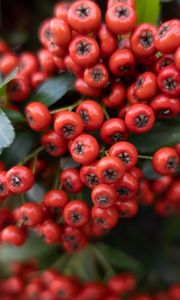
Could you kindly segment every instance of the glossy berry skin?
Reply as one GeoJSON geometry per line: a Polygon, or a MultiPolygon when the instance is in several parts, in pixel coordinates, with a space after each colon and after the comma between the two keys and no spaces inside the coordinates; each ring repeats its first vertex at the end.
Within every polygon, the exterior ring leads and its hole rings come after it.
{"type": "Polygon", "coordinates": [[[180,43],[180,21],[175,19],[162,23],[158,30],[155,37],[155,46],[157,50],[163,53],[173,53],[178,47],[180,43]]]}
{"type": "Polygon", "coordinates": [[[69,139],[67,140],[73,139],[82,133],[83,129],[83,124],[82,120],[79,116],[79,115],[73,112],[69,111],[61,111],[56,115],[54,123],[54,128],[55,132],[61,136],[65,139],[69,139]]]}
{"type": "Polygon", "coordinates": [[[75,138],[69,145],[69,150],[73,159],[77,162],[81,164],[85,164],[86,165],[94,162],[97,157],[99,153],[99,145],[97,141],[93,136],[86,134],[82,134],[75,138]]]}
{"type": "Polygon", "coordinates": [[[154,169],[158,174],[163,175],[169,175],[175,173],[179,163],[179,158],[177,153],[173,148],[167,147],[163,147],[156,151],[153,156],[152,163],[154,169]]]}
{"type": "Polygon", "coordinates": [[[52,32],[50,28],[50,23],[51,19],[49,18],[50,19],[45,19],[41,24],[39,28],[38,33],[39,40],[41,44],[44,48],[47,48],[49,43],[49,42],[53,40],[53,36],[52,32]]]}
{"type": "Polygon", "coordinates": [[[129,292],[132,292],[136,287],[136,280],[134,276],[130,273],[120,273],[122,274],[118,274],[111,277],[108,283],[109,290],[117,294],[125,294],[129,292]]]}
{"type": "Polygon", "coordinates": [[[126,98],[126,89],[123,83],[112,83],[110,89],[110,93],[108,95],[104,96],[102,100],[104,105],[109,108],[115,108],[122,105],[124,102],[126,98]]]}
{"type": "Polygon", "coordinates": [[[163,94],[158,94],[150,103],[150,105],[154,112],[157,118],[161,119],[165,118],[170,118],[175,117],[179,114],[180,110],[180,103],[178,98],[169,97],[163,94]]]}
{"type": "Polygon", "coordinates": [[[17,226],[11,225],[7,227],[1,231],[1,241],[8,244],[13,245],[19,246],[23,244],[25,242],[26,238],[26,234],[24,230],[24,229],[16,227],[17,226]]]}
{"type": "Polygon", "coordinates": [[[63,213],[64,219],[67,224],[73,227],[81,227],[85,225],[89,221],[90,215],[90,209],[88,205],[84,202],[79,200],[72,200],[74,201],[70,201],[65,207],[63,213]]]}
{"type": "Polygon", "coordinates": [[[105,287],[99,282],[89,282],[85,283],[82,289],[78,295],[76,299],[77,300],[89,300],[93,299],[97,300],[104,299],[104,298],[106,291],[105,287]]]}
{"type": "Polygon", "coordinates": [[[19,221],[22,222],[23,225],[28,226],[34,226],[40,224],[43,220],[43,214],[41,206],[39,204],[35,203],[31,202],[33,203],[28,202],[30,203],[26,203],[21,206],[18,211],[18,215],[17,216],[19,221]]]}
{"type": "Polygon", "coordinates": [[[137,201],[133,200],[135,199],[129,199],[131,200],[121,201],[117,201],[116,206],[120,214],[120,218],[131,218],[135,216],[137,214],[138,210],[138,206],[137,201]]]}
{"type": "Polygon", "coordinates": [[[71,30],[69,26],[66,21],[58,19],[59,18],[53,18],[50,22],[50,28],[52,32],[55,43],[59,46],[66,47],[70,42],[72,37],[71,30]]]}
{"type": "Polygon", "coordinates": [[[136,87],[136,83],[133,83],[128,87],[127,92],[127,99],[128,101],[131,105],[136,104],[142,101],[136,96],[135,91],[136,87]]]}
{"type": "Polygon", "coordinates": [[[105,229],[111,229],[116,226],[119,219],[119,215],[117,209],[113,206],[112,206],[108,208],[97,208],[99,207],[94,206],[91,211],[91,214],[93,222],[97,225],[105,229]]]}
{"type": "Polygon", "coordinates": [[[39,230],[40,234],[42,235],[45,240],[47,244],[55,244],[59,242],[61,238],[62,232],[61,228],[57,223],[52,220],[47,220],[41,224],[39,230]]]}
{"type": "Polygon", "coordinates": [[[39,50],[37,54],[39,62],[42,72],[43,72],[48,75],[46,76],[52,76],[50,75],[54,74],[57,69],[57,68],[54,61],[52,53],[48,50],[46,49],[42,49],[40,50],[39,50]]]}
{"type": "Polygon", "coordinates": [[[77,76],[75,77],[83,77],[84,69],[75,63],[70,56],[71,55],[67,55],[64,59],[64,63],[66,67],[67,71],[71,72],[69,73],[73,73],[77,76]]]}
{"type": "Polygon", "coordinates": [[[14,166],[8,171],[6,175],[7,185],[9,190],[16,194],[23,193],[31,189],[34,183],[34,177],[32,171],[28,168],[24,166],[14,166]]]}
{"type": "Polygon", "coordinates": [[[175,57],[175,63],[176,67],[180,72],[180,46],[179,46],[176,51],[175,54],[174,59],[175,57]]]}
{"type": "Polygon", "coordinates": [[[100,136],[102,141],[106,144],[110,144],[110,145],[118,142],[122,140],[127,139],[128,135],[127,128],[125,123],[124,120],[123,120],[119,118],[112,118],[110,119],[105,121],[102,126],[100,130],[100,136]]]}
{"type": "Polygon", "coordinates": [[[109,80],[109,74],[107,69],[105,65],[103,64],[96,64],[96,65],[90,68],[86,68],[84,72],[84,80],[90,87],[95,88],[101,88],[105,87],[109,80]]]}
{"type": "Polygon", "coordinates": [[[70,8],[68,12],[68,22],[72,29],[82,34],[87,34],[92,32],[96,30],[100,27],[102,15],[101,17],[101,11],[98,5],[95,3],[91,1],[85,0],[79,0],[72,4],[71,4],[70,8]]]}
{"type": "Polygon", "coordinates": [[[70,193],[77,193],[81,191],[82,191],[83,187],[83,183],[81,181],[80,177],[80,173],[77,169],[73,168],[69,168],[65,170],[60,174],[59,180],[60,178],[60,184],[61,184],[63,189],[70,193]]]}
{"type": "Polygon", "coordinates": [[[108,208],[114,205],[114,204],[116,200],[116,193],[114,189],[108,185],[106,184],[99,184],[93,189],[91,193],[91,197],[92,201],[96,207],[103,208],[108,208]]]}
{"type": "Polygon", "coordinates": [[[134,197],[138,190],[138,183],[137,178],[136,178],[131,174],[127,172],[125,174],[120,181],[113,185],[113,186],[116,191],[117,200],[124,201],[125,199],[125,201],[134,197]]]}
{"type": "Polygon", "coordinates": [[[125,116],[125,121],[126,125],[130,131],[141,134],[142,133],[149,131],[153,126],[155,121],[155,116],[153,111],[152,108],[147,105],[143,104],[133,104],[128,110],[125,116]]]}
{"type": "Polygon", "coordinates": [[[47,74],[44,73],[40,71],[38,72],[36,72],[31,75],[31,85],[33,89],[35,89],[43,83],[47,78],[47,74]]]}
{"type": "Polygon", "coordinates": [[[118,182],[123,176],[125,172],[125,167],[122,161],[118,158],[114,156],[108,156],[100,159],[97,164],[97,174],[101,181],[108,184],[118,182]]]}
{"type": "Polygon", "coordinates": [[[127,4],[127,5],[132,7],[135,8],[135,0],[108,0],[108,8],[109,8],[115,4],[118,3],[122,3],[127,4]]]}
{"type": "Polygon", "coordinates": [[[8,172],[4,171],[0,171],[0,198],[3,197],[7,197],[9,194],[9,190],[7,185],[6,174],[8,172]]]}
{"type": "Polygon", "coordinates": [[[95,188],[101,181],[97,174],[97,170],[96,165],[97,167],[97,162],[94,163],[90,165],[85,165],[81,167],[80,172],[80,178],[83,183],[88,187],[91,189],[95,188]]]}
{"type": "Polygon", "coordinates": [[[100,128],[104,120],[104,113],[102,107],[96,102],[92,100],[85,100],[77,107],[76,112],[81,118],[83,122],[84,126],[84,129],[87,131],[91,131],[96,130],[100,128]]]}
{"type": "Polygon", "coordinates": [[[129,170],[136,165],[138,158],[138,153],[134,145],[128,142],[127,142],[121,141],[123,142],[114,143],[116,144],[112,145],[108,152],[108,155],[118,157],[124,163],[126,170],[129,170]]]}
{"type": "Polygon", "coordinates": [[[65,300],[74,299],[77,293],[78,287],[73,281],[71,278],[66,277],[62,275],[61,276],[59,275],[52,283],[50,287],[50,291],[51,291],[54,298],[55,299],[61,299],[65,300]]]}
{"type": "Polygon", "coordinates": [[[102,89],[98,88],[93,88],[88,85],[84,80],[85,79],[79,78],[78,78],[75,83],[75,90],[80,94],[82,94],[88,97],[99,97],[102,93],[102,89]]]}
{"type": "Polygon", "coordinates": [[[105,24],[102,24],[97,33],[99,39],[100,55],[101,57],[106,58],[110,57],[115,51],[118,47],[118,43],[116,35],[111,32],[107,27],[105,24]]]}
{"type": "Polygon", "coordinates": [[[170,54],[165,54],[160,57],[159,58],[155,64],[155,66],[154,67],[157,74],[165,68],[167,68],[169,66],[174,66],[174,55],[170,54]]]}
{"type": "Polygon", "coordinates": [[[151,188],[154,193],[159,194],[163,193],[164,192],[169,188],[173,181],[173,178],[174,177],[166,175],[168,176],[162,176],[156,179],[152,180],[151,184],[151,188]]]}
{"type": "Polygon", "coordinates": [[[180,296],[180,285],[178,284],[173,285],[172,287],[170,287],[168,295],[169,295],[171,300],[178,300],[178,299],[180,296]]]}
{"type": "Polygon", "coordinates": [[[13,54],[9,53],[4,54],[0,61],[0,68],[1,72],[5,75],[8,75],[11,71],[17,67],[19,60],[17,56],[13,54]]]}
{"type": "Polygon", "coordinates": [[[43,205],[47,207],[49,207],[63,209],[64,207],[68,202],[68,196],[66,192],[62,190],[57,190],[53,189],[55,190],[51,190],[46,193],[43,199],[43,205]]]}
{"type": "Polygon", "coordinates": [[[64,1],[62,2],[57,2],[54,7],[54,13],[55,17],[60,19],[61,21],[61,19],[65,21],[67,21],[68,12],[70,5],[71,4],[64,1]]]}
{"type": "Polygon", "coordinates": [[[21,102],[25,100],[29,96],[30,92],[30,82],[28,77],[20,75],[18,75],[10,81],[7,85],[7,92],[8,96],[12,101],[17,102],[21,102]]]}
{"type": "Polygon", "coordinates": [[[35,131],[42,131],[46,130],[49,126],[51,122],[51,117],[50,113],[48,109],[43,103],[37,102],[32,102],[26,106],[26,116],[29,126],[35,131]]]}
{"type": "Polygon", "coordinates": [[[147,100],[147,101],[156,95],[158,89],[157,85],[157,81],[156,76],[154,73],[150,72],[145,72],[138,77],[136,81],[135,91],[135,95],[141,100],[147,100]]]}
{"type": "Polygon", "coordinates": [[[158,75],[157,78],[157,82],[159,87],[162,92],[168,96],[173,97],[178,97],[180,94],[180,73],[175,67],[171,66],[169,66],[161,71],[158,75]]]}
{"type": "Polygon", "coordinates": [[[75,63],[84,68],[91,67],[98,61],[99,55],[100,50],[99,49],[98,43],[93,38],[85,36],[79,36],[75,38],[74,38],[70,44],[69,47],[69,52],[70,56],[75,63]]]}
{"type": "Polygon", "coordinates": [[[132,31],[135,26],[136,20],[136,15],[135,11],[132,7],[125,4],[120,3],[116,3],[107,10],[105,16],[106,24],[109,30],[116,34],[126,34],[132,31]]]}
{"type": "Polygon", "coordinates": [[[157,30],[155,26],[151,24],[147,23],[144,23],[137,26],[131,35],[130,39],[130,43],[131,49],[135,54],[136,56],[143,57],[149,57],[153,55],[156,51],[154,43],[155,33],[156,35],[156,30],[157,30]]]}
{"type": "Polygon", "coordinates": [[[64,154],[66,152],[67,148],[67,143],[65,139],[61,136],[56,133],[56,132],[52,130],[45,133],[43,134],[41,138],[41,143],[45,148],[46,151],[52,156],[60,156],[64,154]]]}
{"type": "Polygon", "coordinates": [[[33,74],[35,72],[37,72],[38,68],[38,63],[37,59],[35,55],[29,52],[25,52],[20,55],[19,65],[19,69],[18,74],[20,74],[24,76],[29,76],[33,74]]]}
{"type": "Polygon", "coordinates": [[[126,76],[131,72],[133,71],[136,63],[136,60],[134,55],[132,51],[128,49],[119,49],[115,51],[110,58],[109,63],[109,67],[112,73],[118,76],[126,76]]]}
{"type": "Polygon", "coordinates": [[[67,226],[66,225],[63,231],[62,239],[63,243],[63,248],[69,253],[73,253],[80,250],[87,244],[87,240],[83,232],[81,227],[79,228],[67,226]]]}

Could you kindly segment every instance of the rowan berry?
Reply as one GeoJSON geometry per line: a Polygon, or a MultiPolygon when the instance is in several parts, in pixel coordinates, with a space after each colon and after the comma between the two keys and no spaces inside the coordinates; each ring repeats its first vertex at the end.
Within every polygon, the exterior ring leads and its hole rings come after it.
{"type": "Polygon", "coordinates": [[[179,163],[179,158],[177,152],[172,148],[168,147],[164,147],[159,149],[153,154],[152,164],[154,169],[158,174],[163,175],[169,175],[175,173],[179,163]]]}
{"type": "Polygon", "coordinates": [[[118,210],[114,207],[116,206],[112,206],[108,208],[101,208],[94,206],[91,211],[91,214],[93,222],[97,225],[103,228],[107,229],[111,229],[117,225],[119,219],[119,215],[118,210]]]}
{"type": "Polygon", "coordinates": [[[69,202],[64,208],[63,214],[65,222],[69,225],[73,227],[81,227],[88,223],[90,216],[90,209],[88,205],[84,202],[79,200],[73,200],[69,202]]]}
{"type": "Polygon", "coordinates": [[[150,105],[154,112],[157,118],[161,119],[165,118],[170,118],[178,116],[178,115],[180,111],[180,103],[178,98],[172,98],[167,96],[163,94],[158,94],[150,103],[150,105]]]}
{"type": "Polygon", "coordinates": [[[25,52],[21,54],[19,58],[19,65],[18,63],[19,68],[18,73],[24,76],[29,76],[36,72],[37,72],[38,68],[38,63],[37,59],[35,55],[29,52],[25,52]]]}
{"type": "Polygon", "coordinates": [[[44,146],[46,151],[52,156],[60,156],[64,154],[66,152],[67,148],[67,143],[65,139],[61,136],[56,133],[55,131],[51,130],[46,133],[43,134],[41,138],[41,142],[43,146],[44,146]]]}
{"type": "Polygon", "coordinates": [[[29,202],[29,203],[22,204],[18,210],[17,216],[19,223],[20,221],[23,225],[32,227],[33,226],[40,224],[43,220],[43,212],[41,206],[38,204],[33,202],[29,202]]]}
{"type": "Polygon", "coordinates": [[[86,68],[84,72],[84,80],[90,87],[95,88],[101,88],[105,87],[109,80],[109,74],[107,69],[105,65],[103,64],[96,64],[96,65],[90,68],[86,68]]]}
{"type": "Polygon", "coordinates": [[[102,24],[97,33],[99,39],[100,55],[101,57],[106,58],[110,57],[115,51],[118,47],[118,41],[116,35],[111,32],[107,27],[105,24],[102,24]]]}
{"type": "Polygon", "coordinates": [[[61,227],[55,222],[52,220],[46,220],[40,225],[38,230],[48,244],[55,244],[60,242],[62,233],[61,227]]]}
{"type": "Polygon", "coordinates": [[[175,67],[171,66],[170,66],[166,68],[165,68],[158,74],[157,78],[157,82],[160,89],[165,95],[172,97],[178,97],[180,94],[180,73],[175,67]]]}
{"type": "Polygon", "coordinates": [[[17,194],[26,192],[27,191],[32,188],[32,187],[34,183],[34,177],[32,171],[28,168],[24,166],[14,166],[8,171],[6,175],[7,185],[8,189],[14,193],[18,193],[17,194]]]}
{"type": "Polygon", "coordinates": [[[132,199],[124,201],[117,201],[116,206],[120,214],[120,218],[131,218],[135,216],[137,214],[138,210],[138,205],[136,201],[132,199]]]}
{"type": "Polygon", "coordinates": [[[91,195],[92,201],[96,207],[103,208],[108,208],[114,205],[114,204],[116,200],[116,193],[114,189],[110,186],[106,184],[99,184],[92,190],[91,195]]]}
{"type": "Polygon", "coordinates": [[[70,42],[72,37],[71,30],[69,26],[66,21],[56,18],[52,18],[50,22],[50,28],[52,32],[54,41],[58,46],[62,47],[66,47],[70,42]]]}
{"type": "Polygon", "coordinates": [[[19,228],[14,225],[10,225],[6,227],[1,231],[1,241],[5,243],[7,243],[13,245],[19,246],[23,244],[25,242],[26,238],[26,233],[23,228],[19,228]]]}
{"type": "Polygon", "coordinates": [[[135,90],[135,94],[139,99],[148,101],[149,100],[157,94],[158,88],[157,83],[157,79],[155,74],[151,72],[146,72],[140,75],[139,76],[136,81],[135,90]]]}
{"type": "Polygon", "coordinates": [[[112,118],[110,119],[105,121],[102,126],[100,130],[100,136],[102,140],[105,144],[113,144],[123,140],[127,139],[128,135],[127,128],[125,123],[124,120],[123,120],[119,118],[112,118]]]}
{"type": "Polygon", "coordinates": [[[108,184],[118,182],[123,176],[125,172],[125,167],[123,162],[118,158],[114,156],[109,156],[102,158],[98,161],[97,166],[97,174],[101,181],[108,184]]]}
{"type": "Polygon", "coordinates": [[[119,49],[115,51],[112,55],[109,60],[109,67],[112,73],[119,76],[126,76],[134,70],[136,62],[136,59],[133,53],[130,49],[125,49],[125,48],[123,49],[119,49]]]}
{"type": "Polygon", "coordinates": [[[11,80],[7,85],[7,91],[8,97],[9,97],[11,101],[20,102],[26,100],[30,93],[30,81],[28,77],[20,75],[16,75],[16,77],[11,80]]]}
{"type": "Polygon", "coordinates": [[[130,173],[126,172],[122,178],[121,180],[113,185],[114,189],[116,190],[117,200],[125,201],[129,199],[130,199],[135,196],[138,190],[138,181],[136,177],[135,177],[130,173]]]}
{"type": "Polygon", "coordinates": [[[101,95],[102,91],[102,89],[98,88],[93,88],[88,85],[82,78],[78,78],[75,83],[75,88],[77,92],[86,96],[91,97],[99,97],[101,95]]]}
{"type": "Polygon", "coordinates": [[[97,170],[96,165],[97,167],[97,162],[94,163],[90,165],[85,165],[81,167],[80,172],[80,178],[83,183],[88,187],[91,189],[92,189],[97,186],[97,185],[101,183],[101,181],[97,174],[97,170]]]}
{"type": "Polygon", "coordinates": [[[34,101],[27,105],[26,108],[25,113],[26,111],[26,116],[29,126],[35,131],[42,131],[46,130],[49,126],[51,122],[51,117],[50,113],[48,109],[43,103],[37,102],[34,101]]]}
{"type": "Polygon", "coordinates": [[[80,174],[79,170],[78,170],[74,168],[69,168],[65,170],[60,174],[60,184],[61,184],[63,189],[70,193],[77,193],[83,190],[83,184],[80,178],[80,174]]]}
{"type": "Polygon", "coordinates": [[[68,196],[66,192],[62,190],[57,190],[53,189],[53,190],[48,191],[45,195],[42,202],[44,206],[49,207],[63,209],[64,207],[68,202],[68,196]]]}
{"type": "Polygon", "coordinates": [[[115,83],[117,82],[113,83],[112,83],[110,87],[110,91],[108,95],[104,96],[102,100],[104,105],[109,108],[117,108],[115,107],[120,106],[125,102],[126,96],[126,90],[125,86],[121,83],[115,83]]]}

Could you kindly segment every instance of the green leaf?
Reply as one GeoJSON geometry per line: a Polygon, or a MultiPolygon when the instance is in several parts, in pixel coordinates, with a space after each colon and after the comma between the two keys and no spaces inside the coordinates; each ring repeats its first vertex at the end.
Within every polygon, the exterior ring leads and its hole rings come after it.
{"type": "Polygon", "coordinates": [[[136,8],[138,19],[138,23],[149,22],[147,23],[157,24],[158,22],[159,15],[160,11],[160,1],[158,0],[136,0],[136,8]]]}
{"type": "Polygon", "coordinates": [[[29,101],[28,102],[35,100],[39,100],[38,101],[43,103],[48,107],[55,103],[62,97],[72,88],[74,81],[74,77],[67,74],[62,74],[62,75],[50,79],[43,83],[35,93],[31,96],[29,101]]]}
{"type": "Polygon", "coordinates": [[[3,152],[0,158],[5,164],[8,168],[19,163],[23,158],[27,156],[32,149],[34,144],[34,141],[37,140],[37,134],[31,131],[27,130],[25,131],[20,131],[16,133],[16,137],[14,141],[11,145],[7,150],[3,152]]]}
{"type": "Polygon", "coordinates": [[[10,81],[15,77],[18,71],[18,67],[16,68],[6,77],[5,78],[1,84],[0,85],[0,89],[3,87],[10,81]]]}
{"type": "Polygon", "coordinates": [[[153,154],[156,150],[160,148],[160,147],[171,146],[179,142],[180,140],[180,118],[173,118],[175,119],[168,120],[164,120],[160,122],[157,122],[154,127],[150,132],[143,134],[130,134],[129,139],[129,141],[135,145],[140,155],[141,154],[153,154]]]}
{"type": "Polygon", "coordinates": [[[4,148],[8,147],[13,141],[15,137],[15,134],[14,129],[10,121],[6,115],[1,109],[0,112],[0,151],[4,148]]]}
{"type": "Polygon", "coordinates": [[[7,109],[3,109],[7,116],[11,121],[13,123],[24,123],[25,121],[25,119],[23,115],[19,112],[15,110],[7,109]]]}

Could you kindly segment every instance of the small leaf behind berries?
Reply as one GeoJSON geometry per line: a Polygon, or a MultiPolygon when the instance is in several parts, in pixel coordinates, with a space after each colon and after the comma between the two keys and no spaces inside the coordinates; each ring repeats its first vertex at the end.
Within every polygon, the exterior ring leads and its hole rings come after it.
{"type": "Polygon", "coordinates": [[[130,142],[134,144],[140,154],[152,154],[158,149],[162,147],[168,146],[172,146],[180,142],[180,128],[179,130],[180,122],[180,118],[175,118],[173,119],[160,121],[156,123],[152,130],[144,134],[130,134],[129,139],[130,142]]]}
{"type": "Polygon", "coordinates": [[[10,81],[15,77],[18,71],[18,67],[16,68],[11,72],[7,75],[9,76],[6,76],[2,82],[0,84],[0,89],[3,87],[10,81]]]}
{"type": "Polygon", "coordinates": [[[138,23],[149,22],[147,23],[157,24],[158,22],[159,15],[160,11],[160,1],[158,0],[146,0],[144,1],[140,0],[136,0],[136,8],[138,19],[138,23]]]}
{"type": "Polygon", "coordinates": [[[7,148],[13,141],[15,137],[15,132],[13,127],[10,121],[6,115],[1,109],[0,112],[0,152],[3,148],[7,148]]]}
{"type": "Polygon", "coordinates": [[[25,119],[23,115],[19,112],[15,110],[7,109],[3,109],[7,116],[11,121],[13,123],[24,123],[25,121],[25,119]]]}
{"type": "Polygon", "coordinates": [[[54,104],[55,103],[62,97],[72,88],[75,78],[72,76],[68,74],[61,74],[63,75],[49,79],[42,84],[33,95],[32,95],[28,101],[29,102],[33,100],[37,100],[42,103],[43,103],[48,107],[54,104]]]}

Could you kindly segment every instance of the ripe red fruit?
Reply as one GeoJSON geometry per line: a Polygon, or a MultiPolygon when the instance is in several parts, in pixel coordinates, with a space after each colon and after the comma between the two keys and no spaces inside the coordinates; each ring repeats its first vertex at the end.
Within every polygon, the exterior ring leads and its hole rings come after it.
{"type": "Polygon", "coordinates": [[[43,205],[45,205],[47,207],[57,208],[62,209],[67,204],[68,200],[68,196],[66,192],[62,190],[57,190],[53,189],[55,190],[51,190],[46,193],[43,199],[43,205]]]}
{"type": "Polygon", "coordinates": [[[41,142],[42,144],[45,148],[48,153],[52,156],[60,156],[64,154],[66,152],[67,148],[67,141],[62,137],[55,132],[56,131],[51,130],[46,133],[43,134],[41,138],[41,142]]]}
{"type": "Polygon", "coordinates": [[[8,226],[4,229],[1,232],[1,241],[5,243],[7,243],[13,245],[19,246],[23,244],[25,242],[26,238],[26,234],[24,230],[24,229],[16,227],[17,226],[11,225],[9,226],[8,226]]]}
{"type": "Polygon", "coordinates": [[[67,300],[70,299],[74,299],[76,295],[78,290],[78,286],[73,280],[73,279],[67,277],[62,275],[62,276],[59,275],[52,283],[50,287],[50,291],[51,291],[54,298],[56,299],[60,298],[59,299],[67,300]]]}
{"type": "Polygon", "coordinates": [[[80,172],[80,178],[83,183],[91,189],[93,189],[95,187],[100,183],[101,183],[100,179],[97,174],[97,170],[96,165],[97,167],[97,162],[93,163],[95,164],[87,165],[85,165],[81,167],[80,172]]]}
{"type": "Polygon", "coordinates": [[[67,251],[69,253],[73,253],[77,251],[82,249],[87,243],[87,240],[85,236],[81,227],[79,228],[72,227],[68,226],[65,226],[63,233],[62,239],[63,241],[63,246],[66,252],[67,251]]]}
{"type": "Polygon", "coordinates": [[[130,273],[124,273],[116,275],[115,275],[111,277],[108,283],[108,286],[111,291],[117,294],[125,294],[129,292],[132,292],[136,287],[136,280],[134,276],[130,273]]]}
{"type": "Polygon", "coordinates": [[[179,157],[177,153],[173,148],[168,147],[164,147],[159,149],[154,153],[152,163],[154,170],[158,173],[162,175],[167,175],[175,173],[179,163],[179,157]]]}
{"type": "Polygon", "coordinates": [[[102,91],[102,89],[98,88],[93,88],[88,85],[82,78],[78,78],[75,83],[75,88],[77,92],[86,96],[91,97],[99,97],[101,95],[102,91]]]}
{"type": "Polygon", "coordinates": [[[133,7],[134,9],[135,7],[135,0],[108,0],[108,8],[109,8],[115,4],[118,3],[124,3],[128,5],[133,7]]]}
{"type": "Polygon", "coordinates": [[[70,193],[77,193],[81,191],[82,191],[83,187],[83,183],[81,181],[80,177],[80,173],[77,169],[73,168],[69,168],[65,170],[60,174],[60,184],[61,184],[63,189],[70,193]]]}
{"type": "Polygon", "coordinates": [[[67,224],[73,227],[81,227],[88,223],[90,216],[90,210],[89,206],[85,202],[78,200],[72,200],[74,201],[70,201],[65,207],[63,213],[64,219],[67,224]]]}
{"type": "Polygon", "coordinates": [[[61,238],[62,232],[61,228],[57,223],[52,220],[46,220],[46,221],[42,223],[38,229],[38,233],[39,231],[41,235],[42,235],[46,242],[46,243],[51,244],[59,243],[61,238]]]}
{"type": "Polygon", "coordinates": [[[113,186],[116,191],[117,199],[118,200],[122,201],[130,199],[135,196],[138,190],[138,181],[136,177],[135,177],[131,174],[127,172],[125,174],[119,182],[115,183],[113,186]]]}
{"type": "Polygon", "coordinates": [[[77,162],[81,164],[89,164],[94,162],[97,157],[99,153],[99,146],[97,141],[93,136],[86,134],[81,134],[71,142],[70,142],[69,146],[69,150],[73,159],[77,162]]]}
{"type": "Polygon", "coordinates": [[[91,214],[93,222],[97,225],[105,229],[111,229],[116,226],[119,219],[119,214],[117,210],[114,206],[112,206],[108,208],[99,208],[95,206],[92,209],[91,214]]]}
{"type": "Polygon", "coordinates": [[[113,54],[118,47],[118,43],[116,35],[111,32],[107,27],[105,24],[102,24],[100,28],[97,33],[99,39],[100,55],[100,56],[105,58],[108,57],[113,54]]]}
{"type": "Polygon", "coordinates": [[[95,206],[101,208],[107,208],[113,206],[116,200],[116,193],[114,189],[110,186],[106,184],[99,184],[92,190],[91,195],[92,200],[95,206]]]}
{"type": "Polygon", "coordinates": [[[9,53],[5,53],[7,54],[3,55],[0,61],[0,68],[1,72],[5,75],[7,75],[17,67],[19,60],[17,56],[13,54],[9,53]]]}
{"type": "Polygon", "coordinates": [[[180,73],[175,67],[171,66],[165,68],[158,74],[157,78],[157,82],[159,87],[162,92],[168,96],[173,97],[178,97],[180,94],[180,73]]]}
{"type": "Polygon", "coordinates": [[[97,166],[97,174],[100,179],[103,183],[108,183],[106,184],[114,183],[120,180],[123,176],[125,172],[125,167],[122,161],[118,158],[114,156],[108,156],[103,158],[102,158],[98,161],[97,166]]]}
{"type": "Polygon", "coordinates": [[[37,72],[38,68],[38,63],[37,59],[35,55],[29,52],[25,52],[20,55],[19,66],[18,74],[20,74],[24,76],[29,76],[36,72],[37,72]]]}
{"type": "Polygon", "coordinates": [[[133,53],[130,49],[125,49],[125,48],[123,49],[119,49],[114,52],[110,58],[109,63],[109,67],[112,73],[119,76],[126,76],[131,72],[133,71],[136,63],[136,61],[135,57],[133,53]]]}
{"type": "Polygon", "coordinates": [[[155,120],[155,116],[153,111],[152,108],[147,105],[143,104],[135,104],[131,106],[126,113],[125,117],[125,121],[126,125],[130,131],[137,133],[143,133],[148,131],[153,127],[155,120]]]}
{"type": "Polygon", "coordinates": [[[34,183],[34,177],[32,171],[28,168],[24,166],[14,166],[7,172],[6,177],[7,181],[7,185],[10,191],[14,192],[12,193],[17,193],[17,194],[26,192],[27,191],[32,188],[32,187],[34,183]]]}
{"type": "Polygon", "coordinates": [[[55,17],[59,18],[61,21],[61,19],[65,21],[67,21],[67,17],[69,8],[70,7],[70,3],[68,3],[64,1],[65,2],[57,2],[54,7],[54,13],[55,17]]]}
{"type": "Polygon", "coordinates": [[[64,138],[70,140],[68,139],[73,139],[82,133],[83,129],[83,124],[82,120],[79,115],[73,112],[69,111],[61,111],[56,115],[54,123],[54,128],[55,132],[64,138]]]}
{"type": "Polygon", "coordinates": [[[42,131],[46,130],[49,126],[51,122],[51,117],[50,113],[48,109],[43,103],[37,102],[32,102],[26,106],[26,117],[30,127],[35,131],[42,131]]]}
{"type": "Polygon", "coordinates": [[[50,28],[52,32],[53,36],[53,38],[56,44],[61,47],[66,47],[70,42],[72,37],[71,30],[69,26],[66,21],[57,18],[53,18],[50,22],[50,28]]]}
{"type": "Polygon", "coordinates": [[[28,77],[20,75],[16,75],[16,77],[11,80],[7,85],[7,93],[9,97],[12,101],[18,102],[22,102],[22,101],[26,100],[30,93],[30,82],[28,77]]]}
{"type": "Polygon", "coordinates": [[[123,83],[116,83],[112,83],[110,87],[110,93],[108,95],[104,96],[102,100],[104,105],[109,108],[116,108],[117,106],[121,106],[124,102],[126,98],[126,89],[123,83]]]}
{"type": "Polygon", "coordinates": [[[95,88],[101,88],[105,87],[109,80],[109,75],[108,70],[104,64],[96,64],[96,65],[90,68],[86,68],[84,72],[84,80],[90,87],[95,88]]]}
{"type": "Polygon", "coordinates": [[[18,210],[18,212],[17,217],[20,222],[22,222],[23,225],[28,226],[34,226],[40,224],[43,220],[43,212],[41,206],[38,204],[33,202],[29,203],[31,202],[21,205],[21,206],[18,210]]]}
{"type": "Polygon", "coordinates": [[[140,75],[139,76],[136,81],[135,91],[135,95],[141,100],[145,100],[147,101],[149,100],[156,95],[158,90],[157,83],[157,79],[155,74],[151,72],[146,72],[140,75]]]}
{"type": "Polygon", "coordinates": [[[138,210],[138,206],[137,201],[133,200],[135,199],[129,199],[131,200],[121,201],[122,200],[118,201],[117,200],[116,206],[120,214],[120,217],[123,218],[131,218],[135,216],[137,214],[138,210]]]}
{"type": "Polygon", "coordinates": [[[91,1],[85,0],[80,0],[73,3],[72,3],[69,9],[68,14],[68,22],[72,28],[74,30],[82,34],[87,34],[92,32],[96,30],[100,27],[102,15],[101,17],[101,11],[98,5],[95,3],[91,1]]]}
{"type": "Polygon", "coordinates": [[[157,118],[161,119],[166,118],[171,118],[177,116],[179,116],[178,115],[180,111],[180,102],[178,98],[169,97],[163,94],[158,94],[150,103],[150,105],[154,112],[157,118]]]}
{"type": "Polygon", "coordinates": [[[127,128],[125,123],[124,120],[123,120],[119,118],[112,118],[110,119],[105,121],[102,126],[100,130],[100,136],[102,140],[105,144],[113,144],[119,142],[119,141],[127,139],[128,135],[127,128]]]}

